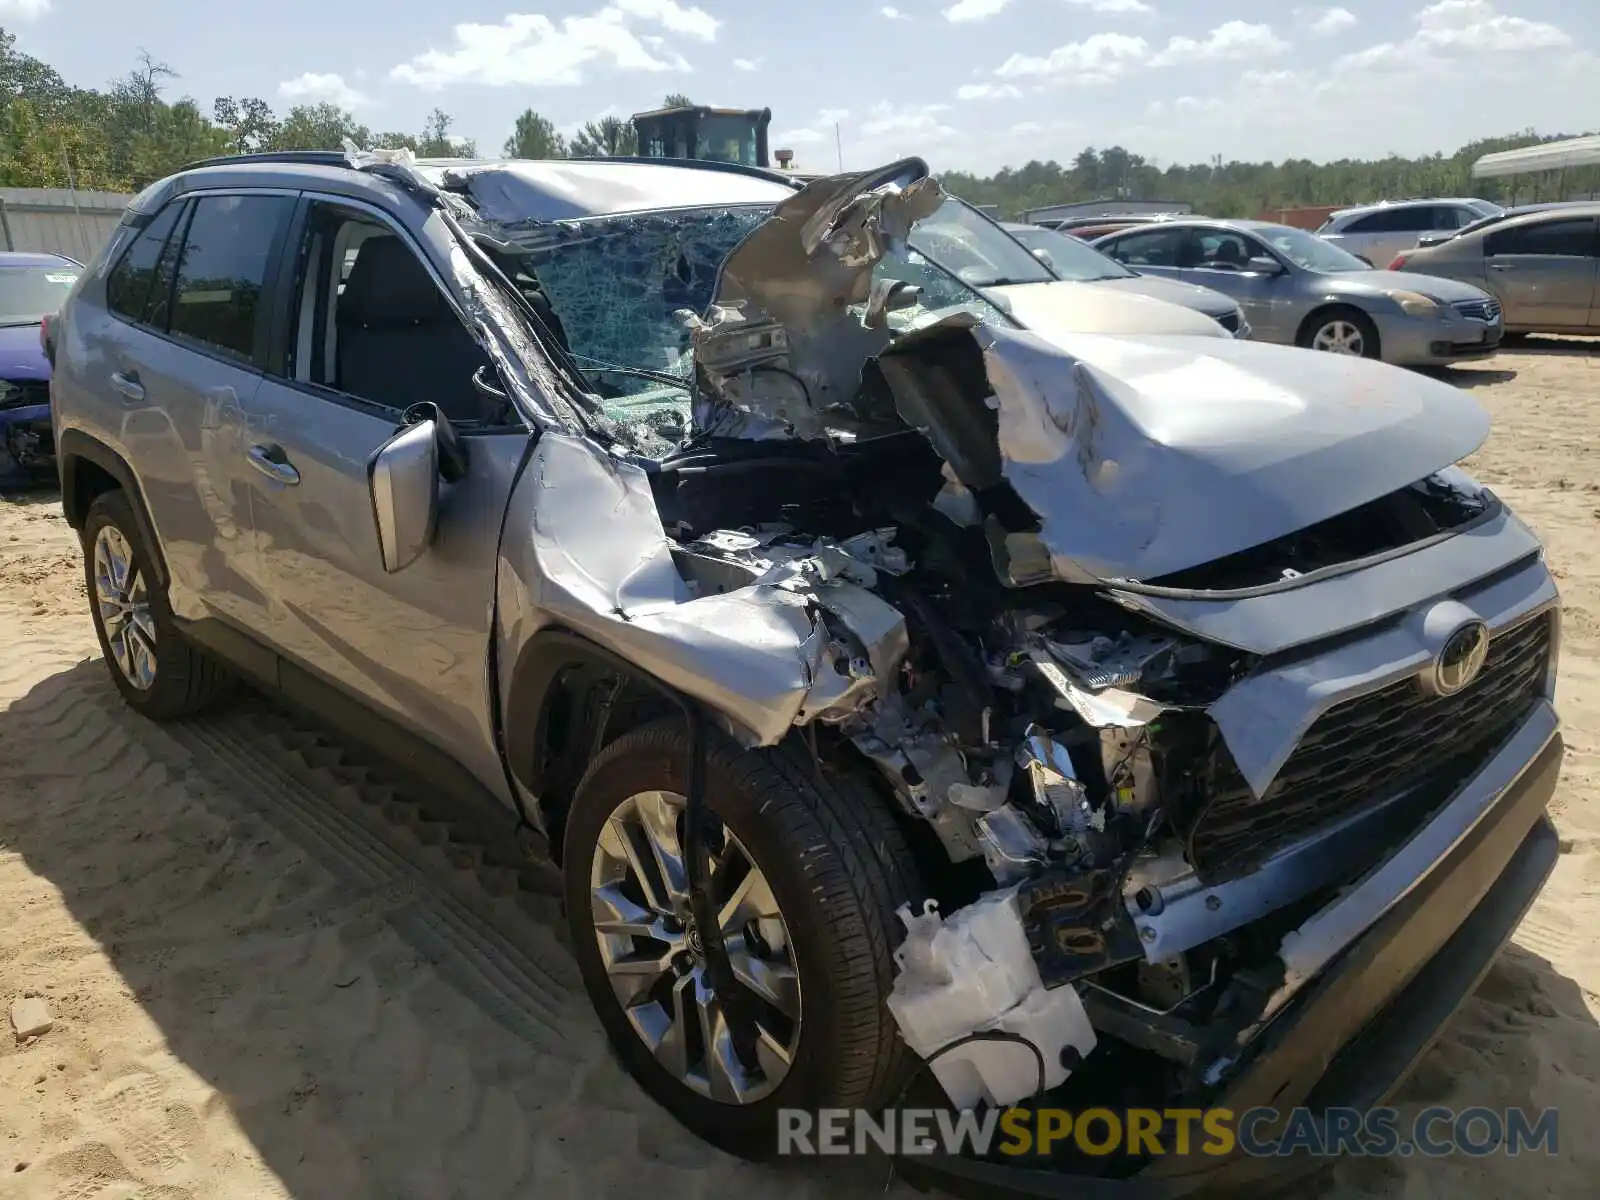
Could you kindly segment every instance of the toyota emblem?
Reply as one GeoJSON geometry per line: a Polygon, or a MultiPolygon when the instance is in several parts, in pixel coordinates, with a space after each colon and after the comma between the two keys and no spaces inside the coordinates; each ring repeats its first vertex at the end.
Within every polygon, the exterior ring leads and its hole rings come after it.
{"type": "Polygon", "coordinates": [[[1433,664],[1429,690],[1440,696],[1457,693],[1470,684],[1481,671],[1487,658],[1490,645],[1490,635],[1485,623],[1475,620],[1458,627],[1445,642],[1433,664]]]}

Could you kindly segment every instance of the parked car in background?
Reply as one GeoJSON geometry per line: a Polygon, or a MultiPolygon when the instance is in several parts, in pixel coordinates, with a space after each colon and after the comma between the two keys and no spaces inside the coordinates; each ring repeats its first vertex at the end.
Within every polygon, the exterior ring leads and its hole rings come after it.
{"type": "Polygon", "coordinates": [[[53,253],[0,252],[0,482],[29,481],[54,475],[54,451],[49,409],[50,365],[44,351],[45,323],[62,305],[83,268],[76,261],[53,253]]]}
{"type": "Polygon", "coordinates": [[[1504,326],[1507,332],[1594,333],[1600,330],[1600,202],[1521,214],[1468,231],[1441,244],[1402,252],[1390,265],[1404,277],[1412,272],[1458,280],[1490,291],[1503,311],[1504,326]]]}
{"type": "Polygon", "coordinates": [[[1038,258],[1060,279],[1080,283],[1092,283],[1107,288],[1144,295],[1191,308],[1208,316],[1236,337],[1248,337],[1250,332],[1239,303],[1220,292],[1194,284],[1140,274],[1115,261],[1074,236],[1030,224],[1008,223],[1001,227],[1038,258]]]}
{"type": "Polygon", "coordinates": [[[1153,213],[1089,216],[1065,219],[1054,223],[1041,223],[1041,226],[1088,241],[1131,227],[1168,220],[1185,214],[1153,213]]]}
{"type": "Polygon", "coordinates": [[[1373,265],[1388,262],[1399,250],[1412,247],[1423,233],[1455,230],[1483,217],[1495,215],[1502,209],[1492,202],[1473,198],[1443,198],[1380,203],[1348,208],[1334,213],[1315,231],[1318,235],[1373,265]]]}
{"type": "MultiPolygon", "coordinates": [[[[1529,204],[1509,207],[1496,214],[1483,217],[1457,230],[1441,231],[1421,235],[1417,242],[1418,248],[1441,244],[1465,233],[1476,231],[1512,217],[1571,208],[1580,208],[1592,205],[1594,201],[1562,201],[1529,204]]],[[[1390,260],[1389,269],[1396,269],[1395,260],[1390,260]]],[[[1409,252],[1401,250],[1401,256],[1409,252]]]]}
{"type": "Polygon", "coordinates": [[[1458,280],[1377,270],[1337,246],[1309,232],[1287,226],[1247,220],[1194,219],[1112,235],[1095,243],[1096,248],[1137,271],[1200,284],[1223,292],[1240,302],[1254,338],[1409,365],[1440,365],[1493,354],[1502,336],[1499,304],[1481,288],[1458,280]]]}

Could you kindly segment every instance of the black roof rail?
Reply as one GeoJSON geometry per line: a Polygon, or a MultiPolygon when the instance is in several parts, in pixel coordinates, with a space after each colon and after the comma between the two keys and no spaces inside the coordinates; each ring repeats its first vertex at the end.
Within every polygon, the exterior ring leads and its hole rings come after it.
{"type": "Polygon", "coordinates": [[[185,171],[209,167],[251,164],[294,164],[353,168],[351,161],[345,151],[311,150],[285,150],[213,157],[189,163],[178,170],[185,171]]]}
{"type": "Polygon", "coordinates": [[[799,190],[805,184],[787,172],[774,168],[706,159],[610,155],[572,161],[593,161],[681,167],[735,174],[787,183],[799,190]]]}

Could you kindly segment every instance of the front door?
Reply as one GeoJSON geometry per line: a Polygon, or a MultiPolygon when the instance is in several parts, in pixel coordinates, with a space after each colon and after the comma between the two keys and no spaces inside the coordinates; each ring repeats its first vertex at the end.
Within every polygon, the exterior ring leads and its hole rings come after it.
{"type": "Polygon", "coordinates": [[[1182,279],[1225,293],[1240,305],[1257,341],[1291,342],[1297,331],[1290,294],[1292,283],[1288,269],[1269,248],[1255,238],[1234,229],[1193,229],[1190,242],[1184,249],[1182,279]],[[1276,269],[1266,267],[1269,261],[1276,269]]]}
{"type": "Polygon", "coordinates": [[[505,783],[491,726],[489,662],[501,519],[530,437],[523,425],[491,427],[482,423],[495,407],[472,378],[489,360],[459,320],[410,236],[376,213],[309,199],[296,226],[289,352],[248,403],[247,434],[256,545],[269,590],[268,638],[283,657],[455,758],[493,791],[504,795],[505,783]],[[398,573],[385,573],[366,479],[369,459],[396,431],[408,405],[433,400],[453,421],[468,451],[467,475],[441,487],[437,532],[429,551],[398,573]]]}

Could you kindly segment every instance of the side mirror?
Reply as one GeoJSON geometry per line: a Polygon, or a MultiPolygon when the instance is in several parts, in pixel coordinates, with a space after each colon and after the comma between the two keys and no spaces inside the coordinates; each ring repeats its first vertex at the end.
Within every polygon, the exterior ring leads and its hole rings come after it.
{"type": "Polygon", "coordinates": [[[1037,248],[1032,251],[1033,254],[1039,261],[1054,273],[1055,265],[1051,256],[1048,251],[1042,248],[1037,248]]]}
{"type": "Polygon", "coordinates": [[[1251,272],[1268,275],[1278,275],[1284,273],[1284,267],[1274,258],[1267,255],[1252,256],[1248,261],[1247,268],[1251,272]]]}
{"type": "Polygon", "coordinates": [[[436,530],[440,479],[452,482],[464,476],[467,464],[466,450],[446,416],[432,403],[421,403],[404,411],[401,429],[375,451],[368,464],[369,492],[384,569],[391,574],[402,570],[421,556],[432,542],[436,530]]]}

